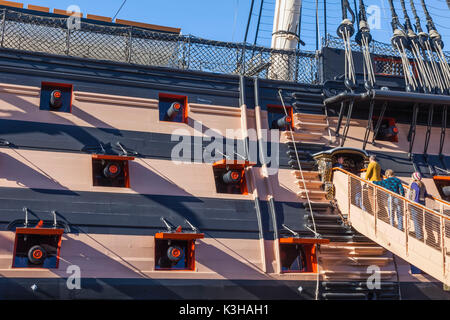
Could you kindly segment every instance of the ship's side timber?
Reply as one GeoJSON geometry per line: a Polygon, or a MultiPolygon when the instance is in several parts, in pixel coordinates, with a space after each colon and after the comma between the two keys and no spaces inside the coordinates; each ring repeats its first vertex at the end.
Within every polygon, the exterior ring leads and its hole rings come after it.
{"type": "MultiPolygon", "coordinates": [[[[247,172],[256,179],[249,182],[249,196],[223,195],[215,193],[211,163],[195,163],[195,145],[192,151],[192,158],[177,166],[171,161],[172,151],[179,141],[170,141],[174,129],[183,129],[180,135],[194,140],[195,136],[208,137],[207,129],[216,129],[226,136],[226,129],[240,130],[242,124],[239,97],[239,77],[174,71],[160,68],[149,68],[113,63],[16,52],[2,50],[0,60],[1,138],[10,142],[10,146],[0,149],[1,222],[2,254],[0,286],[4,288],[5,298],[188,298],[311,299],[315,298],[316,274],[279,274],[278,244],[274,235],[274,226],[285,224],[299,232],[305,232],[305,221],[309,214],[304,200],[297,196],[299,186],[295,181],[286,151],[290,150],[286,143],[280,143],[280,171],[270,178],[272,193],[264,185],[259,163],[247,172]],[[72,231],[64,236],[59,270],[11,270],[13,232],[6,228],[10,222],[22,218],[24,205],[39,219],[51,219],[51,211],[56,210],[59,219],[69,224],[72,231]],[[160,216],[165,216],[175,225],[183,224],[186,217],[206,235],[205,239],[197,241],[196,270],[192,272],[163,272],[154,270],[154,233],[165,229],[160,216]],[[110,147],[107,152],[117,152],[116,141],[140,154],[130,164],[130,189],[92,187],[90,148],[103,144],[110,147]],[[39,111],[39,89],[42,81],[70,83],[74,85],[73,114],[61,114],[39,111]],[[159,92],[187,95],[190,110],[188,124],[161,123],[158,119],[157,102],[159,92]],[[78,292],[68,291],[65,282],[67,265],[78,264],[82,271],[82,290],[78,292]],[[272,196],[275,204],[275,222],[271,211],[267,196],[272,196]],[[204,127],[196,129],[194,120],[201,121],[204,127]],[[33,293],[30,286],[37,283],[39,290],[33,293]]],[[[261,81],[261,121],[264,129],[268,129],[267,104],[281,104],[277,94],[280,87],[287,96],[308,86],[272,81],[261,81]]],[[[245,85],[248,129],[256,128],[253,89],[251,81],[245,85]]],[[[435,284],[417,278],[403,278],[402,286],[411,287],[425,286],[434,292],[435,284]]],[[[201,150],[210,142],[201,140],[201,150]]],[[[235,144],[239,144],[243,137],[238,134],[235,144]]],[[[431,297],[428,292],[415,297],[431,297]]]]}
{"type": "MultiPolygon", "coordinates": [[[[274,240],[273,217],[269,212],[268,195],[262,180],[259,164],[247,171],[256,179],[249,182],[249,195],[225,195],[216,193],[211,163],[194,162],[195,145],[191,157],[177,165],[173,163],[171,151],[178,141],[170,141],[174,129],[182,129],[181,136],[194,140],[194,136],[207,137],[209,128],[227,135],[226,129],[240,130],[239,78],[188,72],[174,73],[169,70],[154,68],[137,69],[127,65],[50,57],[39,54],[32,57],[2,50],[2,83],[0,87],[2,121],[0,137],[11,143],[0,150],[2,199],[1,213],[3,253],[0,270],[4,280],[0,286],[7,288],[4,298],[32,297],[37,298],[99,298],[98,285],[106,290],[101,298],[204,298],[207,291],[207,298],[290,299],[313,299],[316,280],[315,274],[279,274],[276,253],[278,242],[274,240]],[[14,233],[7,228],[11,221],[23,219],[22,207],[27,207],[34,219],[50,220],[52,209],[57,212],[57,219],[69,224],[71,231],[63,236],[60,266],[55,270],[27,270],[11,269],[14,233]],[[163,272],[154,270],[154,234],[165,229],[161,216],[175,225],[183,225],[186,218],[205,234],[205,239],[197,241],[195,272],[163,272]],[[116,142],[140,153],[130,164],[130,189],[92,187],[91,148],[103,144],[108,152],[117,152],[116,142]],[[72,114],[39,111],[40,86],[43,81],[74,84],[72,114]],[[161,123],[158,118],[158,96],[160,92],[187,95],[189,105],[189,120],[187,124],[161,123]],[[66,268],[74,263],[82,269],[82,291],[74,294],[65,288],[66,268]],[[33,293],[27,283],[37,284],[39,290],[33,293]],[[194,121],[202,122],[203,128],[197,129],[194,121]]],[[[291,171],[283,168],[271,178],[277,216],[276,225],[287,224],[298,231],[304,231],[304,205],[297,197],[291,171]]],[[[262,120],[267,122],[266,107],[267,103],[277,103],[275,83],[264,84],[262,120]]],[[[247,85],[248,127],[255,128],[251,85],[247,85]]],[[[209,142],[200,138],[200,153],[209,142]]],[[[286,145],[281,147],[282,157],[286,157],[286,145]]],[[[234,143],[239,144],[243,137],[238,134],[234,143]]],[[[297,85],[285,84],[294,90],[297,85]]]]}

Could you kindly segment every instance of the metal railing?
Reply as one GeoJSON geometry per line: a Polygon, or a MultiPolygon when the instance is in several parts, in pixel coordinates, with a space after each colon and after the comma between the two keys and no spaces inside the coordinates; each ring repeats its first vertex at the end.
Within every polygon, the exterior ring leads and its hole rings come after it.
{"type": "MultiPolygon", "coordinates": [[[[374,40],[369,45],[370,54],[381,57],[381,59],[374,59],[374,68],[377,74],[391,75],[398,76],[403,76],[403,66],[401,63],[401,57],[398,51],[393,48],[391,44],[381,42],[374,40]]],[[[328,34],[322,41],[322,47],[345,50],[343,39],[328,34]]],[[[353,52],[361,52],[361,46],[354,41],[351,41],[351,47],[353,52]]],[[[408,57],[412,62],[415,56],[408,50],[406,51],[408,57]]],[[[450,52],[446,51],[443,53],[450,63],[450,52]]],[[[438,55],[434,53],[434,57],[437,63],[439,61],[438,55]]]]}
{"type": "Polygon", "coordinates": [[[185,70],[201,71],[225,74],[233,74],[242,75],[312,84],[319,83],[319,60],[315,53],[294,50],[290,51],[277,50],[244,44],[206,40],[190,36],[157,32],[140,28],[82,21],[79,28],[70,28],[69,18],[62,18],[46,15],[31,14],[9,9],[1,9],[0,14],[1,23],[0,30],[1,41],[0,46],[6,48],[68,56],[129,63],[147,66],[154,66],[185,70]]]}
{"type": "Polygon", "coordinates": [[[450,207],[446,202],[441,202],[441,212],[435,211],[363,179],[342,169],[335,169],[333,181],[336,189],[336,198],[340,210],[350,224],[357,230],[399,256],[448,285],[450,281],[450,216],[446,215],[450,212],[450,207]]]}

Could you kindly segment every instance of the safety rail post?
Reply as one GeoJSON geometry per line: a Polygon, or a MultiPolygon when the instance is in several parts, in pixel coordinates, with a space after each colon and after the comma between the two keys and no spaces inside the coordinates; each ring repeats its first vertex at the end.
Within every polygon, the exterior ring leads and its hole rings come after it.
{"type": "Polygon", "coordinates": [[[441,242],[441,247],[443,259],[443,274],[445,280],[446,272],[446,257],[445,238],[445,220],[443,216],[441,216],[440,219],[440,224],[441,242]]]}
{"type": "Polygon", "coordinates": [[[351,206],[351,190],[352,192],[351,183],[351,176],[349,175],[347,175],[348,183],[348,213],[347,220],[351,222],[350,216],[351,206]]]}
{"type": "Polygon", "coordinates": [[[190,34],[187,38],[188,43],[187,58],[187,69],[191,68],[190,67],[191,57],[191,37],[190,34]]]}
{"type": "Polygon", "coordinates": [[[241,68],[242,72],[241,75],[245,76],[246,72],[246,56],[245,58],[246,52],[246,44],[244,43],[242,47],[242,60],[241,64],[242,70],[241,68]]]}
{"type": "Polygon", "coordinates": [[[410,218],[409,211],[409,206],[407,201],[405,200],[403,200],[404,205],[403,208],[403,219],[404,223],[405,241],[405,251],[407,257],[409,253],[409,216],[410,218]]]}
{"type": "Polygon", "coordinates": [[[377,229],[378,211],[378,197],[377,188],[375,187],[373,187],[373,192],[374,210],[374,219],[375,223],[374,224],[374,228],[375,236],[377,236],[377,229]]]}
{"type": "Polygon", "coordinates": [[[66,29],[66,45],[65,54],[68,55],[70,54],[70,44],[71,30],[68,23],[65,25],[67,26],[66,29]]]}
{"type": "Polygon", "coordinates": [[[133,27],[129,27],[128,30],[128,36],[126,48],[126,52],[125,55],[127,63],[131,63],[132,55],[132,35],[133,27]]]}
{"type": "Polygon", "coordinates": [[[1,47],[4,47],[4,41],[6,26],[6,11],[8,10],[4,9],[3,11],[2,28],[2,34],[1,43],[1,47]]]}
{"type": "Polygon", "coordinates": [[[423,239],[422,240],[425,244],[426,242],[425,238],[426,234],[426,214],[424,209],[422,208],[421,207],[422,215],[422,227],[423,231],[422,236],[423,239]]]}

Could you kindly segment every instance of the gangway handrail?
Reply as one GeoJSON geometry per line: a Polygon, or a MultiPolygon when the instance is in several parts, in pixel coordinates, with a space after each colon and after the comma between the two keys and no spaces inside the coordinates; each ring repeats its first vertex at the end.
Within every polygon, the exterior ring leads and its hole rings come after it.
{"type": "MultiPolygon", "coordinates": [[[[437,198],[431,195],[429,195],[429,198],[444,205],[449,207],[450,210],[450,202],[442,199],[437,198]]],[[[410,189],[409,185],[401,183],[404,188],[410,189]]],[[[366,169],[361,169],[360,172],[365,172],[368,170],[366,169]]],[[[335,169],[341,169],[339,168],[332,168],[335,169]]],[[[344,169],[343,171],[345,171],[344,169]]]]}
{"type": "MultiPolygon", "coordinates": [[[[371,186],[372,186],[385,192],[389,193],[389,194],[415,206],[419,207],[439,217],[441,217],[445,219],[450,221],[450,217],[439,213],[434,210],[428,208],[416,202],[412,201],[405,197],[391,191],[382,187],[372,183],[371,186]]],[[[366,183],[370,183],[370,181],[362,178],[350,172],[340,168],[334,168],[331,170],[336,171],[340,171],[362,182],[366,183]]],[[[441,202],[446,205],[450,206],[450,203],[441,200],[440,202],[441,202]]],[[[438,199],[437,199],[433,197],[434,200],[440,200],[438,199]]],[[[405,187],[410,188],[404,185],[402,185],[405,187]]]]}
{"type": "Polygon", "coordinates": [[[399,257],[414,265],[433,277],[450,287],[450,216],[444,214],[443,207],[441,213],[436,211],[362,178],[355,174],[340,168],[333,168],[333,183],[335,187],[335,200],[340,211],[349,225],[362,234],[399,257]]]}

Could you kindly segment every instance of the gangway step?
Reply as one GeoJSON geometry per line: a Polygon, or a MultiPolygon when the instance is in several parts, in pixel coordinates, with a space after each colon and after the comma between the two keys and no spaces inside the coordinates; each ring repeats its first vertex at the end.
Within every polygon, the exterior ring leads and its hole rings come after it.
{"type": "MultiPolygon", "coordinates": [[[[316,162],[312,161],[300,161],[300,163],[302,170],[311,171],[316,169],[316,162]]],[[[297,161],[295,160],[290,160],[288,163],[288,164],[292,169],[297,170],[300,168],[297,161]]]]}
{"type": "Polygon", "coordinates": [[[309,189],[316,190],[320,190],[323,186],[323,185],[322,181],[306,180],[297,179],[295,183],[300,187],[302,188],[306,185],[307,188],[309,189]]]}
{"type": "MultiPolygon", "coordinates": [[[[342,231],[339,233],[345,233],[349,231],[352,232],[342,224],[325,224],[317,223],[316,221],[316,225],[317,229],[324,230],[329,230],[342,231]]],[[[325,232],[327,231],[322,231],[325,232]]]]}
{"type": "MultiPolygon", "coordinates": [[[[325,221],[329,222],[333,222],[337,223],[342,224],[342,221],[340,216],[339,215],[329,214],[323,214],[313,213],[314,220],[317,222],[325,221]]],[[[310,220],[312,220],[311,216],[309,215],[306,217],[310,220]]]]}
{"type": "MultiPolygon", "coordinates": [[[[367,280],[372,274],[372,273],[364,271],[330,271],[326,270],[328,271],[322,271],[321,274],[327,279],[352,279],[367,280]]],[[[387,280],[391,279],[397,274],[396,271],[379,271],[378,274],[380,276],[381,280],[387,280]]]]}
{"type": "Polygon", "coordinates": [[[357,257],[337,255],[321,255],[320,260],[325,262],[333,263],[333,265],[342,264],[348,265],[363,266],[377,265],[378,266],[385,266],[394,260],[393,258],[385,257],[357,257]]]}
{"type": "MultiPolygon", "coordinates": [[[[317,171],[303,171],[303,178],[312,180],[313,179],[318,179],[320,173],[317,171]]],[[[298,170],[296,170],[292,172],[294,176],[298,179],[302,179],[302,175],[300,171],[298,170]]]]}
{"type": "Polygon", "coordinates": [[[299,112],[299,113],[294,114],[294,119],[297,121],[318,121],[320,120],[325,121],[327,120],[327,116],[324,114],[312,114],[299,112]],[[308,119],[310,120],[307,120],[308,119]]]}
{"type": "Polygon", "coordinates": [[[329,127],[327,123],[323,123],[305,122],[300,121],[296,123],[295,123],[294,127],[298,130],[303,130],[320,131],[320,132],[325,130],[329,127]]]}
{"type": "Polygon", "coordinates": [[[307,102],[301,101],[303,102],[295,102],[291,105],[296,109],[300,109],[300,110],[304,108],[313,109],[317,108],[318,109],[323,112],[323,108],[326,106],[321,102],[322,103],[317,103],[307,102]]]}
{"type": "MultiPolygon", "coordinates": [[[[295,148],[297,148],[297,150],[307,150],[313,153],[317,153],[326,150],[323,143],[307,142],[309,143],[303,142],[296,142],[295,144],[295,148]]],[[[287,144],[287,146],[292,150],[294,150],[294,142],[290,141],[289,141],[285,143],[287,144]]]]}
{"type": "Polygon", "coordinates": [[[303,92],[296,92],[292,94],[292,96],[295,100],[312,99],[320,99],[323,101],[324,96],[323,93],[319,93],[303,92]]]}
{"type": "Polygon", "coordinates": [[[334,245],[322,245],[321,247],[321,251],[326,252],[346,251],[347,256],[348,255],[366,255],[364,256],[371,255],[383,255],[387,250],[382,247],[374,246],[375,247],[363,246],[342,246],[336,245],[332,244],[334,245]]]}
{"type": "Polygon", "coordinates": [[[322,296],[324,299],[329,300],[367,300],[367,295],[363,293],[323,293],[322,296]]]}
{"type": "Polygon", "coordinates": [[[297,160],[297,156],[298,156],[299,160],[303,160],[312,161],[314,160],[310,152],[297,150],[297,154],[294,150],[290,150],[286,152],[287,156],[288,156],[292,159],[297,160]]]}
{"type": "Polygon", "coordinates": [[[310,199],[325,199],[327,195],[327,192],[323,191],[304,190],[302,190],[297,193],[298,198],[299,197],[305,199],[307,198],[307,193],[310,199]]]}
{"type": "MultiPolygon", "coordinates": [[[[363,281],[364,282],[352,281],[323,281],[321,284],[323,288],[328,289],[335,289],[356,288],[366,288],[367,290],[367,282],[363,281]]],[[[382,290],[393,289],[398,288],[398,283],[391,281],[382,281],[384,282],[380,282],[380,288],[382,288],[378,290],[382,290]]]]}
{"type": "Polygon", "coordinates": [[[283,136],[290,141],[295,140],[295,141],[308,140],[312,140],[314,141],[319,140],[323,138],[323,134],[321,133],[306,131],[301,132],[297,131],[298,132],[283,131],[283,136]]]}

